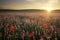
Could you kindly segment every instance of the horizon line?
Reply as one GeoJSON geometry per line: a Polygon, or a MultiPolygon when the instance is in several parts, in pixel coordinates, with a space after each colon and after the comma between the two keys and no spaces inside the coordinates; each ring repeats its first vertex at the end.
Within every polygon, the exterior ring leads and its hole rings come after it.
{"type": "MultiPolygon", "coordinates": [[[[0,9],[1,10],[47,10],[45,9],[0,9]]],[[[54,10],[60,10],[60,9],[51,9],[54,10]]]]}

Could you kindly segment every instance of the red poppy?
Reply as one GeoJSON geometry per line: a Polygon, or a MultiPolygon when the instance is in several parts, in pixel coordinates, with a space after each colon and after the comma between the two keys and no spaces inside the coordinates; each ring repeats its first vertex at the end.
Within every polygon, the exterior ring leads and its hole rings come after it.
{"type": "Polygon", "coordinates": [[[36,21],[38,20],[34,20],[34,23],[38,22],[36,21]]]}
{"type": "Polygon", "coordinates": [[[10,29],[10,31],[13,31],[15,29],[14,26],[11,26],[10,29]]]}
{"type": "Polygon", "coordinates": [[[48,24],[44,23],[46,24],[43,24],[44,28],[48,28],[48,24]]]}
{"type": "Polygon", "coordinates": [[[8,19],[7,17],[6,20],[8,19]]]}
{"type": "Polygon", "coordinates": [[[44,19],[40,19],[40,22],[43,22],[44,19]]]}
{"type": "Polygon", "coordinates": [[[33,37],[33,34],[31,33],[30,32],[29,37],[33,37]]]}

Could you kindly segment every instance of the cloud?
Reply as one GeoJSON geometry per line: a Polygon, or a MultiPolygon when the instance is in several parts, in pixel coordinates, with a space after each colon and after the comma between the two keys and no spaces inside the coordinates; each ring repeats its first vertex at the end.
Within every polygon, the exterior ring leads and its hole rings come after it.
{"type": "Polygon", "coordinates": [[[49,1],[50,0],[25,0],[29,2],[34,2],[32,3],[36,2],[45,3],[49,1]]]}
{"type": "Polygon", "coordinates": [[[46,6],[47,6],[50,7],[48,6],[52,7],[56,6],[58,4],[58,0],[49,0],[46,6]]]}
{"type": "Polygon", "coordinates": [[[37,1],[35,0],[25,0],[31,2],[37,1]]]}

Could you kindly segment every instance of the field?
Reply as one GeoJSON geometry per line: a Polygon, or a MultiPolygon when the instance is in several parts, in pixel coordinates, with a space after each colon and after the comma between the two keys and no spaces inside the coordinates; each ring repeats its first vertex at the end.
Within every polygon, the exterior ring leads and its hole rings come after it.
{"type": "Polygon", "coordinates": [[[24,12],[26,11],[21,12],[21,11],[16,12],[18,11],[14,12],[10,12],[6,11],[8,12],[0,12],[0,40],[60,40],[60,12],[59,11],[55,12],[57,11],[51,12],[49,12],[45,11],[47,12],[43,11],[34,11],[30,12],[32,11],[26,12],[28,11],[24,12]]]}

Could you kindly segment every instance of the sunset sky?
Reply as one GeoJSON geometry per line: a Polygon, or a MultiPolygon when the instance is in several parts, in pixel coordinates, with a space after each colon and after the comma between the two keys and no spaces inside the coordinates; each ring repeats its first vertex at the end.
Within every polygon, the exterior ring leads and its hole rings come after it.
{"type": "Polygon", "coordinates": [[[44,9],[49,8],[56,9],[60,9],[60,0],[0,0],[0,9],[14,9],[18,10],[23,9],[44,9]]]}

